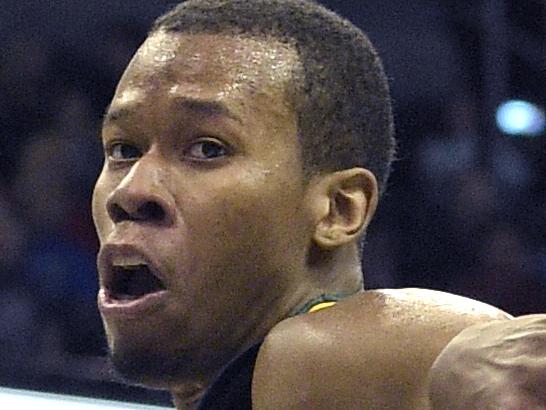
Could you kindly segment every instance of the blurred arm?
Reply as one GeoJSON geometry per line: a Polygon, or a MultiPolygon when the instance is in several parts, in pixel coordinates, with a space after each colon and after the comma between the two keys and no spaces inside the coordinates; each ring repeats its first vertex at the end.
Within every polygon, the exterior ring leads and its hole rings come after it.
{"type": "Polygon", "coordinates": [[[498,321],[473,326],[464,330],[451,341],[437,358],[430,372],[430,397],[434,410],[500,410],[546,410],[546,313],[519,317],[509,321],[498,321]]]}

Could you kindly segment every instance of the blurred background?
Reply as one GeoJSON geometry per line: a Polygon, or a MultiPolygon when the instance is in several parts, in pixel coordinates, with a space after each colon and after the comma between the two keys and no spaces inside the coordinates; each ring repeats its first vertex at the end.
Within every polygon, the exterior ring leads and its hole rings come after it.
{"type": "MultiPolygon", "coordinates": [[[[492,303],[514,314],[546,312],[546,141],[544,111],[546,92],[546,3],[542,0],[480,0],[463,2],[455,0],[373,0],[333,1],[321,2],[345,16],[367,32],[382,56],[391,82],[400,150],[388,190],[368,234],[364,265],[366,287],[424,287],[454,292],[492,303]]],[[[174,1],[68,0],[0,0],[0,324],[0,385],[156,403],[169,403],[169,395],[120,385],[104,366],[105,343],[95,301],[97,291],[95,261],[97,245],[89,207],[92,186],[103,162],[98,134],[102,115],[125,65],[144,38],[153,19],[174,5],[174,1]]]]}

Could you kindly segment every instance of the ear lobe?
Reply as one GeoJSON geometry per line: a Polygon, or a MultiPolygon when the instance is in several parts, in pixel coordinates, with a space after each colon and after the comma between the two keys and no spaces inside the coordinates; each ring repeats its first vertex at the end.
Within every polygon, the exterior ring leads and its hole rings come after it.
{"type": "Polygon", "coordinates": [[[313,239],[320,248],[327,249],[333,249],[352,242],[356,243],[367,227],[375,212],[378,199],[378,191],[376,177],[369,171],[362,168],[353,168],[326,175],[322,181],[317,206],[319,211],[313,239]]]}

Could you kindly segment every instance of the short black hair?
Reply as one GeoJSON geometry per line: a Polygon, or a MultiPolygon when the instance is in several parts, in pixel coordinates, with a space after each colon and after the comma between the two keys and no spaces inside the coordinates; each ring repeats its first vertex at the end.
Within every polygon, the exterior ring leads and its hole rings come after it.
{"type": "Polygon", "coordinates": [[[366,35],[346,19],[310,0],[188,0],[178,5],[173,9],[157,19],[152,28],[151,33],[162,30],[168,32],[229,34],[271,39],[288,44],[297,50],[303,74],[292,79],[295,95],[293,99],[297,120],[299,138],[303,154],[303,166],[307,176],[355,167],[368,168],[377,177],[380,193],[384,190],[396,148],[389,88],[380,58],[366,35]]]}

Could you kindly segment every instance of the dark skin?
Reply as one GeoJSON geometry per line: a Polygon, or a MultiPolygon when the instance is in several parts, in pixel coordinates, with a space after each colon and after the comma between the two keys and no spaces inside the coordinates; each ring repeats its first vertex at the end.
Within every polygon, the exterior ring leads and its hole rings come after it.
{"type": "Polygon", "coordinates": [[[428,371],[437,356],[448,342],[461,330],[475,323],[487,322],[494,318],[505,321],[509,316],[495,308],[473,300],[449,294],[422,289],[397,289],[390,290],[366,291],[355,295],[339,303],[331,309],[286,320],[273,329],[260,350],[253,379],[253,402],[256,409],[415,409],[429,409],[428,386],[428,371]]]}
{"type": "Polygon", "coordinates": [[[206,34],[193,35],[158,32],[152,35],[138,51],[120,81],[105,120],[102,135],[106,160],[94,192],[93,213],[101,246],[98,263],[101,288],[99,304],[114,365],[130,380],[171,391],[178,409],[189,408],[228,361],[253,343],[266,338],[257,361],[253,390],[254,408],[332,408],[331,393],[347,408],[427,408],[426,381],[427,369],[447,342],[467,325],[506,316],[500,311],[469,300],[424,291],[362,292],[361,273],[357,244],[373,216],[379,199],[375,175],[361,167],[306,177],[303,171],[295,114],[287,96],[290,77],[300,69],[296,51],[289,46],[270,40],[206,34]],[[161,288],[130,302],[116,296],[113,288],[117,269],[145,265],[161,280],[161,288]],[[323,292],[355,295],[327,311],[285,320],[296,309],[323,292]],[[324,384],[324,368],[337,376],[324,384]]]}
{"type": "Polygon", "coordinates": [[[510,321],[499,321],[471,326],[452,339],[433,364],[430,374],[431,382],[431,399],[434,410],[522,410],[546,410],[546,314],[536,314],[519,317],[510,321]]]}

